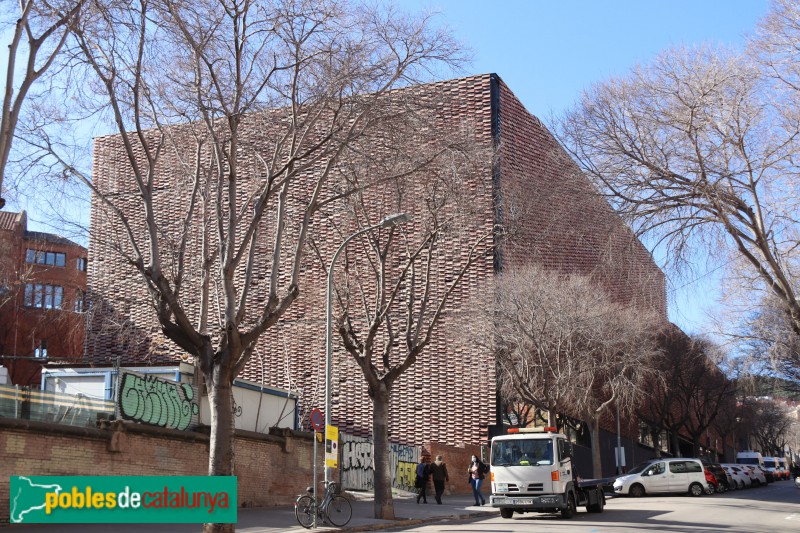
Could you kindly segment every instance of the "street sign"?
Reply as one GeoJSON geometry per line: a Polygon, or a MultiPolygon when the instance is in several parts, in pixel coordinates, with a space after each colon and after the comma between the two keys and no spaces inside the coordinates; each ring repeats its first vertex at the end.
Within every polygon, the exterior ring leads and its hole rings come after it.
{"type": "Polygon", "coordinates": [[[310,424],[313,430],[318,431],[322,431],[325,426],[325,421],[324,416],[321,410],[317,408],[313,408],[310,413],[310,424]]]}
{"type": "Polygon", "coordinates": [[[334,468],[338,468],[338,428],[335,426],[326,426],[326,438],[325,461],[326,467],[334,468]]]}

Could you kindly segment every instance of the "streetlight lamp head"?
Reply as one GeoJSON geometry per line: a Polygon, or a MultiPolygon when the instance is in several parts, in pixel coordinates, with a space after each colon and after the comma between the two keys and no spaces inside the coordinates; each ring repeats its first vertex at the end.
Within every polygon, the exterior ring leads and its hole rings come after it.
{"type": "Polygon", "coordinates": [[[405,213],[394,213],[396,214],[391,214],[382,219],[379,225],[382,227],[390,227],[410,221],[410,216],[405,213]]]}

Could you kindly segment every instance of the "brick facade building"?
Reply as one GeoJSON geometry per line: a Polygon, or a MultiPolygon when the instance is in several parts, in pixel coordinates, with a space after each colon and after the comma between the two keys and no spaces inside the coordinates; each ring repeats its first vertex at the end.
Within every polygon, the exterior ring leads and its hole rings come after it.
{"type": "MultiPolygon", "coordinates": [[[[432,119],[439,127],[470,131],[474,142],[497,155],[487,157],[481,172],[464,185],[473,192],[473,231],[490,231],[495,224],[502,224],[507,231],[496,235],[495,253],[475,264],[448,306],[433,343],[395,385],[390,414],[390,440],[414,445],[479,443],[488,437],[490,427],[499,423],[493,357],[470,342],[463,332],[476,324],[471,308],[482,303],[475,295],[490,296],[496,271],[534,261],[560,271],[592,274],[618,301],[649,305],[666,321],[665,279],[647,251],[593,188],[538,119],[530,115],[498,76],[486,74],[408,88],[420,100],[436,101],[432,119]]],[[[263,336],[243,376],[249,380],[301,392],[300,411],[324,405],[325,317],[325,270],[310,256],[301,277],[300,294],[280,323],[263,336]]],[[[102,238],[114,229],[108,219],[97,214],[100,206],[93,203],[90,284],[94,292],[135,334],[125,336],[124,347],[108,332],[90,328],[87,344],[87,362],[105,364],[119,355],[122,364],[177,359],[180,352],[163,338],[137,274],[122,261],[102,238]]],[[[371,432],[371,404],[360,369],[335,342],[332,422],[344,432],[361,435],[371,432]]],[[[125,180],[127,164],[117,137],[111,136],[95,140],[95,182],[103,187],[125,180]]],[[[316,227],[320,256],[330,258],[341,242],[340,233],[326,233],[324,222],[316,227]]],[[[181,206],[163,203],[160,217],[175,216],[181,206]]],[[[165,184],[174,172],[167,161],[161,169],[165,184]]]]}
{"type": "Polygon", "coordinates": [[[0,212],[0,363],[8,369],[11,384],[39,387],[42,365],[48,362],[79,361],[83,357],[84,335],[83,309],[87,278],[87,252],[85,248],[67,239],[54,234],[27,230],[27,212],[0,212]]]}

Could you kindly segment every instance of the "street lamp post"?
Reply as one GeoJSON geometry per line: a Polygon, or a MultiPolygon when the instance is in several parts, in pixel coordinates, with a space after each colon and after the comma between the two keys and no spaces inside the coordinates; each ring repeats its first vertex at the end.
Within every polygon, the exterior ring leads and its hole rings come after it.
{"type": "MultiPolygon", "coordinates": [[[[368,232],[383,227],[390,227],[406,222],[411,219],[406,213],[398,213],[389,215],[376,224],[358,231],[347,237],[334,254],[329,267],[327,279],[326,331],[326,355],[325,378],[325,407],[324,412],[326,429],[331,423],[331,390],[332,368],[332,311],[333,289],[333,274],[335,262],[340,254],[351,240],[368,232]]],[[[325,465],[324,472],[324,479],[326,483],[330,480],[330,469],[325,465]]]]}

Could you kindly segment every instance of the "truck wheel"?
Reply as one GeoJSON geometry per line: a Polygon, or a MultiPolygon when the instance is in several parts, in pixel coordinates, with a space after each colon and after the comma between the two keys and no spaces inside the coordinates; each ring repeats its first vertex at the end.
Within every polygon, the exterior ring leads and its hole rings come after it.
{"type": "Polygon", "coordinates": [[[587,505],[587,511],[591,513],[602,513],[604,508],[605,500],[605,496],[603,492],[600,492],[600,496],[598,501],[599,502],[587,505]]]}
{"type": "Polygon", "coordinates": [[[629,495],[632,497],[637,497],[635,498],[641,497],[645,495],[645,491],[643,486],[639,484],[634,484],[629,490],[629,495]]]}
{"type": "Polygon", "coordinates": [[[704,490],[702,486],[698,483],[692,483],[689,488],[689,493],[693,496],[697,497],[703,495],[705,491],[704,490]]]}
{"type": "Polygon", "coordinates": [[[513,509],[507,508],[501,508],[500,511],[501,518],[508,519],[512,518],[514,512],[513,509]]]}
{"type": "Polygon", "coordinates": [[[569,519],[575,516],[576,510],[575,496],[570,492],[567,497],[567,506],[561,510],[562,518],[569,519]]]}

